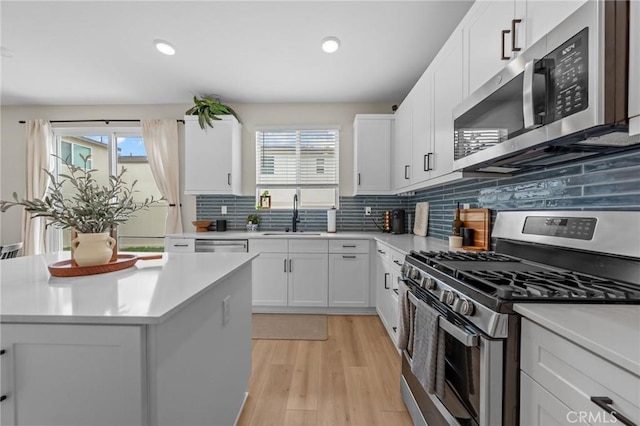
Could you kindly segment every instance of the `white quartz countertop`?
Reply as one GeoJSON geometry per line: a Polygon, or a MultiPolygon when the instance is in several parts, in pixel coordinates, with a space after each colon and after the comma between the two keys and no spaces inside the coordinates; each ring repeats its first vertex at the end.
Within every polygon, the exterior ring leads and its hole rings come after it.
{"type": "Polygon", "coordinates": [[[69,252],[59,252],[44,255],[20,257],[1,261],[0,268],[0,321],[5,322],[82,323],[123,324],[147,324],[160,323],[212,286],[216,285],[257,256],[257,254],[241,253],[218,254],[206,253],[164,253],[161,260],[139,260],[134,267],[110,273],[67,278],[50,276],[47,265],[69,258],[69,252]]]}
{"type": "Polygon", "coordinates": [[[523,316],[567,339],[593,352],[640,377],[640,306],[636,305],[560,304],[514,304],[514,310],[523,316]]]}
{"type": "Polygon", "coordinates": [[[167,235],[167,237],[178,238],[213,239],[229,240],[230,239],[262,239],[285,238],[333,239],[374,239],[390,246],[406,254],[413,250],[448,250],[448,242],[444,240],[431,237],[423,237],[410,234],[393,234],[377,232],[341,232],[333,233],[309,231],[298,232],[294,233],[290,232],[264,231],[255,232],[239,231],[227,231],[223,232],[198,232],[167,235]]]}

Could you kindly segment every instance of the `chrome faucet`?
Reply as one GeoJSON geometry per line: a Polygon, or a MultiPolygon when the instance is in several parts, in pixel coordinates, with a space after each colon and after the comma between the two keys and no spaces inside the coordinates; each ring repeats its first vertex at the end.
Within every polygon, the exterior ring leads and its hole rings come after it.
{"type": "Polygon", "coordinates": [[[297,223],[299,222],[298,215],[298,198],[297,194],[294,194],[293,201],[293,206],[292,227],[292,232],[297,232],[297,223]]]}

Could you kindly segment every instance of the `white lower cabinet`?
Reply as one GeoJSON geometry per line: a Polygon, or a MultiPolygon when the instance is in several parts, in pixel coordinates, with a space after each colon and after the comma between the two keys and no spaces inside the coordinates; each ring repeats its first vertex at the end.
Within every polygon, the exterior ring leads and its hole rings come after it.
{"type": "Polygon", "coordinates": [[[299,307],[328,307],[328,240],[290,239],[254,239],[249,242],[249,251],[261,254],[253,262],[253,271],[252,284],[253,292],[252,301],[254,306],[299,307]]]}
{"type": "Polygon", "coordinates": [[[165,237],[164,242],[165,248],[165,252],[186,253],[190,253],[195,252],[195,240],[196,239],[192,238],[165,237]]]}
{"type": "Polygon", "coordinates": [[[288,253],[276,253],[262,252],[253,262],[252,269],[253,273],[252,280],[253,287],[252,300],[253,305],[260,306],[287,306],[288,300],[288,289],[287,285],[288,269],[288,253]]]}
{"type": "Polygon", "coordinates": [[[33,324],[2,324],[2,346],[5,352],[0,358],[2,369],[2,394],[7,397],[1,404],[1,425],[144,425],[143,400],[142,326],[65,325],[33,324]]]}
{"type": "Polygon", "coordinates": [[[608,414],[592,401],[591,397],[608,397],[611,401],[611,408],[636,424],[640,424],[640,377],[537,324],[525,318],[521,326],[521,379],[521,425],[586,424],[594,425],[601,424],[621,423],[608,414]]]}
{"type": "Polygon", "coordinates": [[[288,306],[305,307],[326,307],[328,303],[328,293],[327,289],[328,277],[328,255],[325,253],[289,253],[288,302],[288,306]]]}
{"type": "Polygon", "coordinates": [[[331,241],[329,248],[329,307],[352,307],[356,308],[369,307],[370,286],[369,279],[369,240],[343,240],[339,241],[331,241]]]}
{"type": "Polygon", "coordinates": [[[395,292],[398,287],[398,279],[400,275],[400,267],[396,262],[400,263],[399,259],[403,257],[401,253],[381,243],[377,243],[376,250],[376,277],[375,281],[376,289],[376,309],[386,330],[393,341],[395,342],[397,337],[398,311],[398,296],[395,292]]]}

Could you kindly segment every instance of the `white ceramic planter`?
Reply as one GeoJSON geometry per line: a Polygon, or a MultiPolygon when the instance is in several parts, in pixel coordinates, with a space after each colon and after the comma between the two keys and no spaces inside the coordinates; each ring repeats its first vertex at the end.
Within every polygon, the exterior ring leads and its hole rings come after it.
{"type": "Polygon", "coordinates": [[[74,251],[73,258],[78,266],[85,266],[100,265],[108,263],[112,256],[116,240],[110,237],[108,233],[88,233],[86,234],[78,233],[77,237],[72,240],[71,244],[74,251]]]}

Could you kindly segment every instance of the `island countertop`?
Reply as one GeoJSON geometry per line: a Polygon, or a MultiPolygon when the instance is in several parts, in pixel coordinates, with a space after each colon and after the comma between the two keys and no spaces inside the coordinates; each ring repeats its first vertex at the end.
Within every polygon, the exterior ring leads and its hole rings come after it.
{"type": "Polygon", "coordinates": [[[42,255],[21,257],[2,261],[0,268],[0,320],[4,323],[72,323],[95,324],[154,324],[162,322],[182,307],[194,300],[200,294],[220,282],[255,258],[258,254],[240,253],[216,254],[206,253],[164,253],[161,260],[139,260],[134,267],[115,272],[68,278],[50,276],[47,265],[69,258],[69,251],[42,255]]]}

